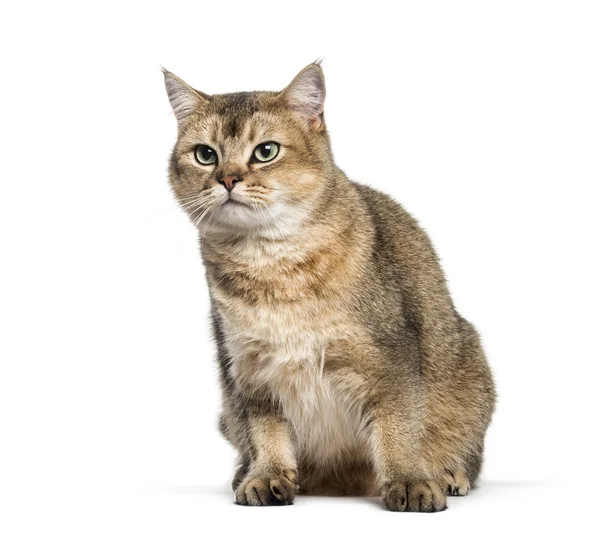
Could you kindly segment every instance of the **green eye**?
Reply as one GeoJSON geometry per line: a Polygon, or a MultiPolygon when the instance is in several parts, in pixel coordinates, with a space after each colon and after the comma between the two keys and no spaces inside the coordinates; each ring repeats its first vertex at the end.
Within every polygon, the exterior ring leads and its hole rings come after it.
{"type": "Polygon", "coordinates": [[[275,142],[270,141],[259,144],[255,149],[253,154],[255,159],[259,162],[267,162],[273,160],[277,155],[279,151],[279,145],[275,142]]]}
{"type": "Polygon", "coordinates": [[[195,154],[196,159],[200,164],[205,165],[211,165],[217,163],[217,156],[215,151],[210,147],[206,145],[200,145],[196,147],[195,154]]]}

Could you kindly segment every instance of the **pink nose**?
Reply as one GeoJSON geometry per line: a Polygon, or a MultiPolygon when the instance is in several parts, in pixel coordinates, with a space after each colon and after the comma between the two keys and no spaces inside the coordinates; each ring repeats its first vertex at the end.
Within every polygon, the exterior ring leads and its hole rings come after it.
{"type": "Polygon", "coordinates": [[[234,189],[235,183],[239,182],[243,179],[238,175],[227,175],[223,177],[218,179],[217,179],[219,183],[223,184],[227,191],[229,191],[229,192],[234,189]]]}

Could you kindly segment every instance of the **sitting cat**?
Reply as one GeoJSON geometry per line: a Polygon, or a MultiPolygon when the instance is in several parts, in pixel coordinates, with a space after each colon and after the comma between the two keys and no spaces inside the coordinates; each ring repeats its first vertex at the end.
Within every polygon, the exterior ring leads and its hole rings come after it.
{"type": "Polygon", "coordinates": [[[426,234],[402,207],[385,194],[349,180],[334,162],[324,119],[325,82],[321,66],[317,62],[304,68],[283,91],[208,95],[194,89],[168,71],[164,71],[167,92],[178,123],[178,137],[170,162],[170,182],[177,198],[201,234],[201,252],[209,288],[223,395],[220,430],[239,452],[239,468],[232,483],[239,505],[291,505],[296,493],[381,495],[389,510],[435,512],[446,508],[446,494],[465,495],[480,473],[485,434],[494,409],[495,395],[492,378],[475,329],[455,311],[438,259],[426,234]]]}

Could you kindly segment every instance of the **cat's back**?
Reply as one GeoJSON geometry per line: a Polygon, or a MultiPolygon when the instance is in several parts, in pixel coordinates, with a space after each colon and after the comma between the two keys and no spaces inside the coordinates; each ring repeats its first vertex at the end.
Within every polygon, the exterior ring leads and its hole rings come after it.
{"type": "Polygon", "coordinates": [[[454,309],[441,266],[430,239],[414,217],[397,202],[388,195],[363,184],[350,182],[364,208],[366,215],[365,226],[369,226],[372,238],[369,266],[365,271],[367,275],[355,291],[358,314],[369,331],[373,339],[384,345],[390,341],[402,339],[415,334],[422,319],[419,312],[424,306],[435,313],[429,320],[448,326],[448,335],[455,330],[456,319],[454,309]]]}
{"type": "Polygon", "coordinates": [[[416,278],[427,282],[436,287],[436,291],[443,295],[447,294],[444,277],[439,260],[429,236],[412,215],[400,204],[388,195],[369,186],[350,181],[352,186],[358,194],[366,209],[372,230],[372,259],[379,273],[387,277],[385,284],[407,285],[416,278]]]}
{"type": "Polygon", "coordinates": [[[366,207],[374,228],[376,242],[375,247],[383,245],[390,247],[394,245],[410,244],[434,251],[427,235],[413,216],[399,203],[389,195],[364,184],[350,181],[350,183],[355,190],[366,207]]]}

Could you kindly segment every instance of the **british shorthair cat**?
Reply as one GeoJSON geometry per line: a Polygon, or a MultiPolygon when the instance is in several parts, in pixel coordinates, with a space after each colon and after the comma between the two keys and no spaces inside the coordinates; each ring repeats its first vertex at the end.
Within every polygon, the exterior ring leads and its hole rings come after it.
{"type": "Polygon", "coordinates": [[[334,162],[324,118],[325,79],[318,61],[304,68],[284,90],[210,95],[195,90],[169,71],[164,71],[167,93],[178,123],[178,138],[170,160],[170,180],[174,194],[198,230],[210,297],[223,397],[220,430],[239,452],[239,467],[233,481],[236,502],[243,505],[290,505],[297,493],[380,495],[389,510],[431,512],[446,509],[446,494],[466,495],[480,473],[485,434],[495,406],[495,391],[491,374],[475,328],[455,311],[438,259],[425,232],[397,202],[372,188],[348,180],[334,162]]]}

